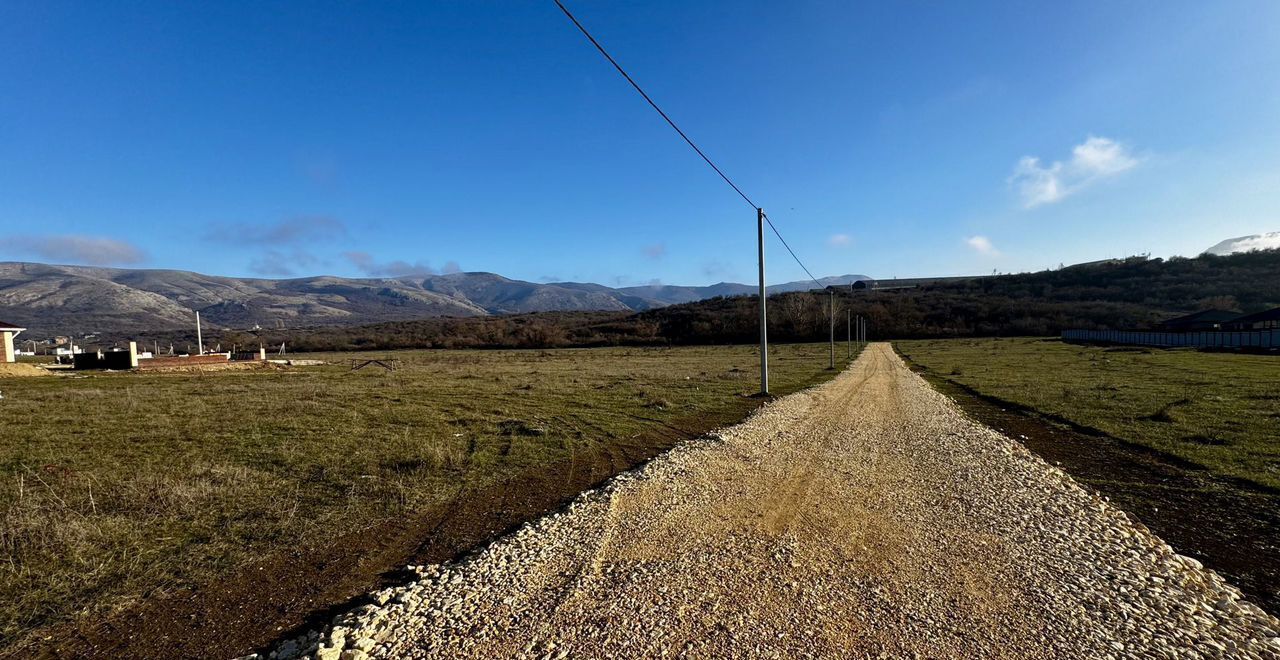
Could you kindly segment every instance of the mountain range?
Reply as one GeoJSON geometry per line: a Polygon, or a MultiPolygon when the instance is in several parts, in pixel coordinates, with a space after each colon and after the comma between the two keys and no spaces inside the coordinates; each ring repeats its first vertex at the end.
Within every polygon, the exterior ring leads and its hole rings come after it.
{"type": "MultiPolygon", "coordinates": [[[[151,330],[191,327],[197,310],[207,327],[242,329],[347,325],[447,316],[465,317],[548,311],[638,311],[721,296],[754,294],[756,285],[725,283],[703,286],[652,285],[614,288],[588,282],[531,283],[484,272],[386,278],[347,278],[327,276],[281,279],[220,277],[178,270],[125,269],[0,261],[0,319],[29,329],[29,337],[114,331],[151,330]]],[[[769,286],[770,294],[817,288],[811,280],[769,286]]],[[[820,279],[820,285],[846,284],[869,277],[854,274],[820,279]]]]}

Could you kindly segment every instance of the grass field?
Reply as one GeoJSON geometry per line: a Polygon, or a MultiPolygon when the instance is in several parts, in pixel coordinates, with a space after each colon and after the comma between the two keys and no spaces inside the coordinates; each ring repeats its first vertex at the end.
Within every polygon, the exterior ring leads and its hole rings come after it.
{"type": "MultiPolygon", "coordinates": [[[[736,419],[753,407],[758,359],[752,347],[701,347],[697,348],[528,351],[403,351],[395,373],[372,367],[350,372],[352,354],[303,356],[329,360],[326,366],[194,374],[112,373],[0,380],[0,428],[5,429],[0,449],[0,646],[80,611],[94,616],[161,590],[207,581],[255,557],[320,540],[439,502],[458,491],[458,482],[496,481],[685,419],[736,419]]],[[[771,360],[773,393],[784,394],[829,378],[826,344],[778,346],[771,360]]]]}
{"type": "Polygon", "coordinates": [[[917,365],[984,395],[991,396],[1193,462],[1221,476],[1240,478],[1274,488],[1280,488],[1280,357],[1134,348],[1109,348],[1068,344],[1052,339],[1023,339],[895,341],[897,349],[917,365]]]}

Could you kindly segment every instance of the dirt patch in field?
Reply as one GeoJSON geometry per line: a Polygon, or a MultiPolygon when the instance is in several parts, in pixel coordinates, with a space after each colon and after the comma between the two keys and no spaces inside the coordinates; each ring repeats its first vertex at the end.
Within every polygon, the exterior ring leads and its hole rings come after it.
{"type": "Polygon", "coordinates": [[[659,454],[680,442],[740,419],[764,401],[743,397],[727,409],[662,424],[644,433],[501,482],[478,487],[463,486],[447,504],[407,518],[390,520],[374,527],[347,532],[330,543],[266,557],[215,583],[151,598],[101,621],[85,621],[48,633],[41,641],[0,652],[0,657],[77,658],[233,657],[269,648],[272,644],[328,621],[336,614],[366,603],[368,592],[408,580],[402,569],[409,564],[442,562],[457,558],[530,520],[562,507],[580,493],[659,454]]]}
{"type": "Polygon", "coordinates": [[[35,365],[23,363],[0,363],[0,377],[23,377],[46,376],[51,375],[50,371],[35,365]]]}
{"type": "Polygon", "coordinates": [[[908,361],[911,367],[959,404],[970,416],[1004,433],[1105,496],[1173,546],[1179,553],[1194,557],[1227,577],[1270,613],[1280,612],[1280,493],[1249,482],[1216,476],[1205,469],[1145,447],[1136,446],[1093,429],[1070,425],[994,397],[986,396],[908,361]]]}

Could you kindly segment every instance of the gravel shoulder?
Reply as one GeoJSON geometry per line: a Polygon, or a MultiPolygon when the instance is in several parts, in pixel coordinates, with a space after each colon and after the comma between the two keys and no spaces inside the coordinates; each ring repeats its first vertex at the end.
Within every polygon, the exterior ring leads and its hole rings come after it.
{"type": "Polygon", "coordinates": [[[459,563],[416,567],[417,581],[374,594],[377,603],[340,617],[333,626],[279,646],[273,657],[361,658],[366,657],[741,657],[1280,658],[1280,622],[1246,600],[1217,574],[1182,556],[1118,509],[999,433],[974,422],[907,368],[887,344],[872,344],[847,371],[829,383],[773,402],[745,422],[680,447],[578,499],[567,510],[536,521],[459,563]]]}

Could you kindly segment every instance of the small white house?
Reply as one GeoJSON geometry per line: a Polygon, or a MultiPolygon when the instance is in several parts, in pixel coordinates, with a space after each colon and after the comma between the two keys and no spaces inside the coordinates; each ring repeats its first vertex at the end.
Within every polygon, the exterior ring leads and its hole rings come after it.
{"type": "Polygon", "coordinates": [[[3,350],[3,363],[11,363],[15,362],[15,353],[14,342],[17,335],[25,329],[11,324],[0,322],[0,340],[2,340],[3,350]]]}

